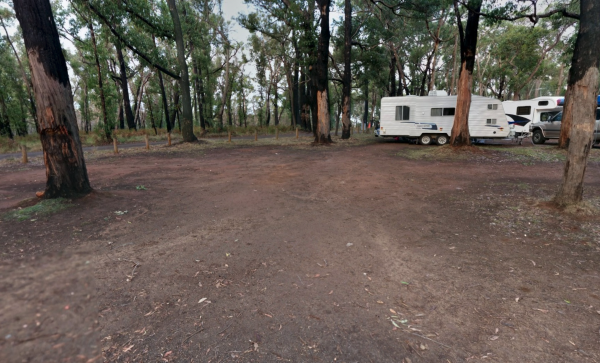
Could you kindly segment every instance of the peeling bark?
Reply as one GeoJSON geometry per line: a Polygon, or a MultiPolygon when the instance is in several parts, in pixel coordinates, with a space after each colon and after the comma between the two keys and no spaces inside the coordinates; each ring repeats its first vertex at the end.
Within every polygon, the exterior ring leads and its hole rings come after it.
{"type": "Polygon", "coordinates": [[[463,34],[462,22],[458,6],[458,1],[454,0],[454,6],[458,24],[461,55],[461,70],[459,75],[456,110],[451,137],[450,144],[454,146],[462,146],[471,144],[468,126],[468,119],[471,102],[472,82],[475,60],[479,19],[482,2],[481,0],[469,0],[468,5],[469,11],[465,30],[463,34]]]}
{"type": "Polygon", "coordinates": [[[583,191],[583,183],[587,162],[592,145],[594,136],[595,118],[597,103],[600,49],[597,45],[597,40],[600,36],[600,4],[594,0],[580,0],[581,14],[579,31],[575,45],[572,61],[572,65],[569,73],[568,90],[563,111],[563,119],[561,129],[561,137],[563,137],[562,130],[569,127],[570,131],[568,138],[564,139],[568,145],[568,152],[564,170],[562,183],[554,200],[559,206],[576,204],[582,201],[583,191]],[[572,126],[564,124],[565,116],[570,119],[572,126]]]}
{"type": "Polygon", "coordinates": [[[21,27],[28,56],[37,111],[38,128],[43,149],[47,180],[44,197],[49,198],[81,196],[91,191],[79,135],[71,88],[65,59],[60,45],[58,33],[49,0],[14,0],[14,8],[21,27]]]}
{"type": "Polygon", "coordinates": [[[315,143],[323,144],[331,142],[330,129],[330,117],[328,95],[328,67],[329,53],[330,33],[329,22],[330,0],[318,0],[318,4],[320,13],[320,23],[321,29],[318,44],[318,50],[315,73],[316,79],[314,83],[316,90],[316,101],[317,121],[315,130],[315,143]]]}

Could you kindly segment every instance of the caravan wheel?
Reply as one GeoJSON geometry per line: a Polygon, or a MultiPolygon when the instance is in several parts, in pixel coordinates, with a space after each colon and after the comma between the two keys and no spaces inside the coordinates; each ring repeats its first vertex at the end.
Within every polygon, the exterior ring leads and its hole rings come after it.
{"type": "Polygon", "coordinates": [[[447,144],[449,140],[447,135],[439,135],[436,140],[438,145],[445,145],[447,144]]]}
{"type": "Polygon", "coordinates": [[[420,144],[424,145],[428,145],[430,144],[432,140],[430,136],[428,135],[422,135],[419,140],[420,144]]]}

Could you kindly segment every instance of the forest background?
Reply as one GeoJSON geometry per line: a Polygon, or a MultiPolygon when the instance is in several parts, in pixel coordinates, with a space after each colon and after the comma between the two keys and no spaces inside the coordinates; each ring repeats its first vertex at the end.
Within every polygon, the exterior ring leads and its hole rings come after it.
{"type": "MultiPolygon", "coordinates": [[[[310,82],[317,76],[313,73],[320,30],[320,16],[314,2],[255,0],[244,1],[186,0],[179,3],[190,83],[195,134],[217,133],[227,128],[297,127],[315,132],[317,117],[316,93],[310,82]]],[[[99,143],[111,141],[114,129],[180,131],[182,108],[173,25],[166,2],[130,0],[60,0],[52,3],[70,73],[79,128],[99,143]]],[[[353,124],[371,125],[377,121],[381,96],[425,95],[432,90],[443,90],[456,95],[460,65],[459,35],[452,1],[423,1],[392,7],[381,1],[353,0],[351,4],[352,43],[350,118],[353,124]]],[[[479,31],[476,62],[473,74],[473,93],[505,100],[564,94],[578,24],[576,20],[556,15],[533,23],[527,18],[515,21],[482,20],[479,31]]],[[[35,110],[25,49],[10,2],[4,2],[0,8],[2,22],[0,50],[0,136],[8,139],[35,133],[35,110]]],[[[331,2],[329,59],[327,65],[330,129],[338,130],[343,109],[344,51],[344,1],[331,2]]],[[[490,3],[488,11],[505,11],[506,3],[490,3]]],[[[564,4],[537,4],[545,10],[564,4]]]]}

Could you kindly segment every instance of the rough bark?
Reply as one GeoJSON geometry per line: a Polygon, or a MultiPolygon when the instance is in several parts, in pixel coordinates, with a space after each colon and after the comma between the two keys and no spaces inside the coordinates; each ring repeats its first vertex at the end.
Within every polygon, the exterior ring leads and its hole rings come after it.
{"type": "Polygon", "coordinates": [[[457,0],[454,0],[454,6],[458,24],[461,56],[461,70],[459,76],[457,102],[454,121],[451,137],[450,144],[454,146],[471,145],[468,124],[469,111],[471,102],[471,96],[472,80],[476,53],[477,37],[480,13],[482,2],[481,0],[470,0],[468,3],[468,15],[465,32],[463,32],[462,22],[457,0]]]}
{"type": "Polygon", "coordinates": [[[134,117],[131,106],[127,76],[127,67],[124,58],[121,43],[117,40],[115,44],[120,71],[120,84],[122,91],[123,103],[126,122],[129,129],[136,129],[134,117]]]}
{"type": "MultiPolygon", "coordinates": [[[[342,92],[342,139],[349,139],[351,134],[351,121],[350,117],[351,107],[351,82],[352,78],[351,69],[352,31],[352,5],[351,0],[345,0],[344,21],[344,68],[342,92]]],[[[336,136],[337,134],[337,128],[336,130],[336,136]]]]}
{"type": "Polygon", "coordinates": [[[187,64],[185,55],[184,42],[179,16],[175,2],[175,0],[167,0],[174,26],[174,31],[175,35],[178,61],[181,74],[179,82],[182,101],[182,108],[180,126],[182,133],[183,142],[192,142],[197,140],[197,138],[193,132],[193,114],[191,105],[190,84],[187,64]]]}
{"type": "Polygon", "coordinates": [[[597,45],[597,40],[600,36],[600,4],[594,0],[580,0],[580,25],[573,55],[571,68],[569,74],[567,99],[570,103],[569,109],[565,104],[563,111],[563,122],[560,130],[565,129],[564,119],[567,114],[571,120],[572,124],[568,141],[568,152],[564,170],[562,183],[554,200],[560,206],[576,204],[582,201],[583,191],[583,182],[589,154],[593,144],[598,88],[600,49],[597,45]]]}
{"type": "Polygon", "coordinates": [[[316,78],[315,82],[316,90],[316,101],[318,121],[316,126],[315,139],[315,143],[320,143],[322,144],[331,142],[330,129],[330,117],[328,95],[328,67],[329,53],[330,33],[329,22],[330,0],[318,0],[318,4],[320,15],[320,23],[321,29],[318,42],[318,50],[316,66],[316,78]]]}
{"type": "Polygon", "coordinates": [[[47,180],[44,194],[44,198],[71,197],[88,194],[91,190],[78,132],[77,122],[70,83],[65,59],[60,44],[59,37],[49,0],[14,0],[14,8],[21,27],[24,41],[28,56],[34,94],[37,107],[38,128],[43,149],[47,180]]]}

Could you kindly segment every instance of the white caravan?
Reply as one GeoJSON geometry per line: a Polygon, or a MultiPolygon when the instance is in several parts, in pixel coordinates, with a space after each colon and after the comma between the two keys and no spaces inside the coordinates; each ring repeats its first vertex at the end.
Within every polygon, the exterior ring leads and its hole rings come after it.
{"type": "Polygon", "coordinates": [[[511,136],[517,138],[529,137],[531,131],[530,127],[532,123],[548,121],[551,117],[555,115],[563,109],[562,104],[564,97],[540,97],[530,100],[506,101],[502,103],[505,111],[507,120],[510,126],[511,136]]]}
{"type": "MultiPolygon", "coordinates": [[[[448,143],[453,125],[457,96],[448,96],[445,91],[431,91],[428,96],[385,97],[381,99],[380,127],[376,132],[376,136],[385,137],[404,137],[414,139],[418,139],[421,144],[429,144],[435,141],[439,146],[448,143]]],[[[509,135],[510,129],[501,102],[495,99],[473,95],[469,112],[469,132],[472,138],[480,139],[491,138],[505,138],[509,135]]]]}

